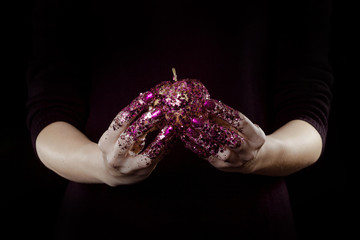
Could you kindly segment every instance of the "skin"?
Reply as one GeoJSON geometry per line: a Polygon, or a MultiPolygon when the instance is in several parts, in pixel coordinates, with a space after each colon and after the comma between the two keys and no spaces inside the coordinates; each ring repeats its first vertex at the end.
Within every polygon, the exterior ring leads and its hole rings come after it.
{"type": "Polygon", "coordinates": [[[40,160],[49,168],[65,178],[76,182],[89,183],[105,183],[111,186],[136,183],[148,177],[155,167],[158,162],[162,159],[168,150],[168,145],[174,136],[172,127],[166,125],[161,128],[158,135],[150,145],[143,149],[143,137],[158,121],[162,113],[158,109],[154,109],[144,112],[153,100],[151,92],[146,92],[135,99],[116,116],[108,128],[97,143],[92,142],[76,128],[65,122],[56,122],[49,125],[41,131],[36,141],[36,147],[40,160]]]}
{"type": "MultiPolygon", "coordinates": [[[[133,184],[147,178],[155,168],[158,162],[165,156],[175,132],[171,125],[162,126],[158,135],[153,142],[143,150],[144,136],[157,122],[162,113],[154,109],[147,108],[153,100],[150,92],[141,95],[118,114],[100,139],[98,143],[93,142],[77,129],[68,123],[64,122],[55,122],[42,129],[36,140],[36,150],[41,161],[50,169],[69,180],[84,183],[104,183],[110,186],[133,184]],[[139,128],[140,132],[133,132],[139,128]]],[[[261,128],[241,113],[218,101],[212,100],[206,107],[210,117],[208,121],[194,121],[182,138],[186,146],[198,154],[211,143],[206,139],[216,139],[216,137],[205,135],[207,129],[212,128],[229,137],[219,139],[217,147],[202,155],[213,167],[225,172],[236,172],[246,174],[256,174],[274,176],[287,176],[315,163],[320,156],[322,148],[322,142],[319,134],[313,126],[302,120],[293,120],[287,123],[273,133],[266,135],[261,128]],[[206,136],[203,140],[198,137],[202,135],[206,136]]]]}
{"type": "MultiPolygon", "coordinates": [[[[287,176],[306,167],[315,163],[320,156],[322,147],[322,141],[320,135],[313,126],[302,120],[294,120],[289,122],[270,135],[266,135],[260,127],[254,123],[240,112],[216,100],[209,100],[213,102],[208,110],[214,122],[209,124],[215,124],[219,122],[223,125],[233,130],[230,134],[232,139],[239,141],[236,135],[240,136],[240,142],[237,146],[234,142],[225,141],[217,153],[211,155],[205,158],[215,167],[220,170],[227,172],[249,173],[273,176],[287,176]]],[[[198,126],[196,127],[200,134],[204,135],[208,132],[207,128],[203,128],[198,126]]],[[[200,126],[206,125],[206,123],[201,123],[200,126]]],[[[215,139],[212,135],[210,139],[215,139]]]]}

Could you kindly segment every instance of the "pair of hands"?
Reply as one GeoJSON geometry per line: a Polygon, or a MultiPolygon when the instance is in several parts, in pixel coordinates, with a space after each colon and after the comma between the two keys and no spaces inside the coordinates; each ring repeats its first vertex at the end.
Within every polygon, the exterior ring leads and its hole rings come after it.
{"type": "Polygon", "coordinates": [[[114,180],[113,185],[134,183],[146,179],[152,172],[158,163],[167,153],[173,139],[179,137],[184,143],[185,147],[191,150],[199,156],[205,159],[217,169],[228,172],[248,173],[252,172],[261,148],[265,142],[265,134],[260,127],[253,123],[244,115],[219,101],[211,99],[205,102],[204,107],[209,115],[208,119],[195,118],[191,119],[191,125],[180,132],[172,126],[167,124],[159,124],[164,114],[160,108],[154,108],[150,107],[155,98],[151,91],[141,94],[119,113],[99,140],[98,145],[102,153],[105,166],[114,180]],[[161,125],[159,133],[151,143],[145,146],[145,136],[161,125]]]}

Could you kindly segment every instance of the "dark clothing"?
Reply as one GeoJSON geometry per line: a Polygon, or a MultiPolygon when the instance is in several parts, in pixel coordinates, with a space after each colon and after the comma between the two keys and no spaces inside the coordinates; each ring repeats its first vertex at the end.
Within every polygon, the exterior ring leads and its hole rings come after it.
{"type": "MultiPolygon", "coordinates": [[[[71,123],[86,134],[92,141],[97,142],[118,112],[141,92],[145,92],[158,83],[172,78],[171,67],[175,67],[179,78],[196,78],[201,80],[208,89],[212,98],[219,100],[240,111],[269,134],[284,123],[294,119],[302,119],[313,125],[319,132],[325,145],[328,114],[330,110],[332,74],[328,61],[328,45],[331,4],[327,1],[224,1],[220,3],[208,1],[95,1],[36,1],[33,16],[34,21],[33,56],[28,72],[29,97],[28,102],[28,124],[34,144],[39,131],[52,122],[61,120],[71,123]]],[[[64,200],[59,223],[59,236],[95,236],[103,231],[114,236],[163,236],[170,239],[188,237],[190,233],[197,237],[225,237],[227,232],[240,239],[295,239],[290,205],[284,178],[237,174],[221,172],[179,144],[167,157],[160,162],[149,178],[137,184],[112,188],[104,185],[89,185],[70,182],[64,200]]]]}

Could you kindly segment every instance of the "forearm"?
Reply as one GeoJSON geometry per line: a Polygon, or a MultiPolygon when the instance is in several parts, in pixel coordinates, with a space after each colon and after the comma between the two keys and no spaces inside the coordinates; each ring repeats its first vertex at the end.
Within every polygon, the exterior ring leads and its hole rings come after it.
{"type": "Polygon", "coordinates": [[[320,136],[316,129],[307,122],[300,120],[293,120],[283,126],[271,134],[267,136],[264,145],[259,151],[253,167],[254,173],[258,174],[276,176],[284,176],[289,175],[306,167],[311,165],[317,161],[320,156],[322,148],[322,141],[320,136]]]}
{"type": "Polygon", "coordinates": [[[65,122],[54,122],[43,129],[38,136],[36,140],[36,147],[37,153],[40,159],[47,167],[68,180],[85,183],[100,183],[104,169],[104,165],[102,159],[101,152],[97,144],[91,141],[77,129],[71,125],[65,122]]]}

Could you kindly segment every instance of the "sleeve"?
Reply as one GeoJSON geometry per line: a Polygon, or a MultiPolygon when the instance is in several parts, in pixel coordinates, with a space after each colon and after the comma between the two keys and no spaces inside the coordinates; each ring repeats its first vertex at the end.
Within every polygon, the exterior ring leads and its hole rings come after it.
{"type": "Polygon", "coordinates": [[[87,48],[88,48],[85,38],[86,27],[84,27],[84,17],[75,6],[67,6],[66,1],[42,0],[44,1],[34,1],[32,16],[32,51],[28,66],[26,78],[28,90],[27,107],[27,126],[30,132],[33,145],[35,150],[35,140],[42,129],[51,123],[57,121],[65,121],[83,131],[86,120],[88,110],[89,80],[86,71],[88,64],[87,48]]]}
{"type": "Polygon", "coordinates": [[[282,6],[275,6],[282,11],[276,16],[275,25],[275,74],[275,95],[274,102],[276,127],[280,127],[287,122],[296,119],[304,120],[309,123],[318,131],[321,136],[323,144],[323,150],[325,145],[328,126],[328,120],[332,97],[332,87],[334,79],[331,66],[329,62],[330,44],[331,1],[324,0],[318,1],[309,1],[280,1],[282,6]]]}

